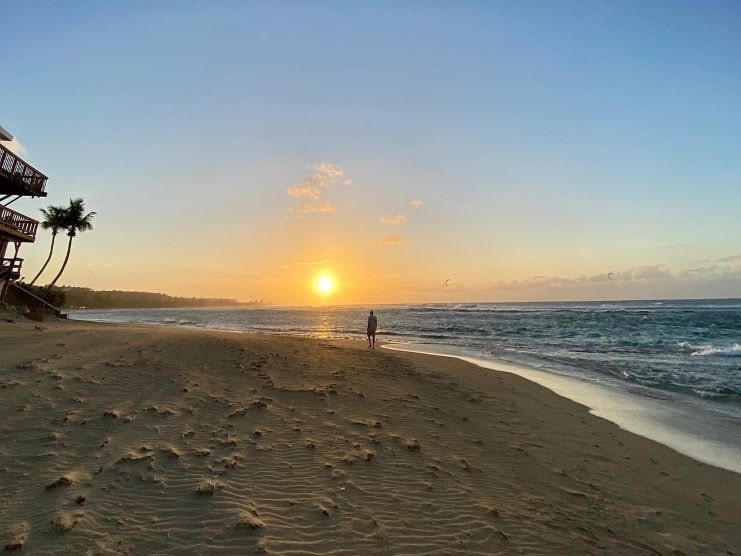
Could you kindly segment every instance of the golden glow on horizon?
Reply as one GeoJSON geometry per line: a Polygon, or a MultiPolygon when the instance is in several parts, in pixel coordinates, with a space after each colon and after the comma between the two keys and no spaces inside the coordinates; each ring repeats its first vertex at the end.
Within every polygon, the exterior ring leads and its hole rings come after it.
{"type": "Polygon", "coordinates": [[[331,274],[327,273],[323,273],[316,277],[315,284],[315,289],[320,296],[326,297],[335,292],[337,288],[335,278],[331,274]]]}

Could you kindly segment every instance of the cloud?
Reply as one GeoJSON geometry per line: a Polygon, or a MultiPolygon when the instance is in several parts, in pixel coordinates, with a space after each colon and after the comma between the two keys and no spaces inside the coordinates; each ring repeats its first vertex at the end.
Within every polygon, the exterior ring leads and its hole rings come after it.
{"type": "Polygon", "coordinates": [[[677,243],[673,244],[665,244],[656,246],[656,249],[668,250],[681,249],[685,249],[690,247],[690,244],[686,243],[677,243]]]}
{"type": "Polygon", "coordinates": [[[295,211],[299,214],[318,213],[331,213],[336,210],[336,206],[329,201],[325,201],[319,204],[315,204],[305,203],[295,211]]]}
{"type": "Polygon", "coordinates": [[[395,245],[400,244],[405,242],[405,238],[399,234],[392,234],[383,238],[383,243],[387,245],[395,245]]]}
{"type": "Polygon", "coordinates": [[[21,157],[27,154],[28,150],[15,136],[11,141],[2,141],[3,146],[9,150],[13,153],[21,157]]]}
{"type": "MultiPolygon", "coordinates": [[[[714,264],[707,266],[703,266],[687,269],[680,274],[680,278],[688,280],[726,279],[736,279],[741,276],[741,264],[714,264]]],[[[741,256],[731,256],[718,259],[719,262],[725,263],[741,261],[741,256]]]]}
{"type": "Polygon", "coordinates": [[[334,260],[330,259],[325,259],[327,260],[307,261],[303,261],[295,263],[298,265],[319,265],[328,264],[334,262],[334,260]]]}
{"type": "Polygon", "coordinates": [[[420,208],[423,203],[423,201],[418,199],[415,199],[409,202],[412,208],[416,209],[420,208]]]}
{"type": "MultiPolygon", "coordinates": [[[[290,196],[301,197],[305,196],[314,199],[318,199],[321,194],[321,189],[328,189],[334,185],[337,181],[344,176],[344,170],[340,167],[331,163],[325,162],[313,165],[312,174],[304,179],[300,182],[293,185],[286,191],[290,196]]],[[[353,180],[348,179],[344,180],[345,185],[351,184],[353,180]]]]}
{"type": "Polygon", "coordinates": [[[665,265],[651,265],[633,269],[631,272],[631,280],[652,280],[667,279],[672,277],[672,274],[665,265]]]}
{"type": "Polygon", "coordinates": [[[718,276],[721,269],[722,268],[716,265],[708,266],[699,267],[688,269],[682,272],[680,276],[683,278],[694,279],[712,277],[718,276]]]}
{"type": "MultiPolygon", "coordinates": [[[[325,191],[333,187],[340,179],[345,178],[342,183],[347,186],[352,185],[352,180],[346,177],[343,169],[337,165],[327,162],[321,162],[313,166],[311,175],[298,182],[289,187],[286,191],[289,196],[300,198],[307,198],[318,202],[323,196],[325,191]]],[[[323,203],[319,204],[304,204],[295,211],[300,214],[311,212],[333,212],[336,207],[327,200],[323,203]]]]}
{"type": "Polygon", "coordinates": [[[301,198],[302,197],[306,197],[314,200],[318,200],[320,198],[321,194],[318,188],[305,180],[306,181],[294,185],[290,187],[287,191],[288,195],[301,198]]]}
{"type": "Polygon", "coordinates": [[[325,162],[314,165],[314,175],[325,182],[323,186],[327,187],[344,175],[344,170],[340,167],[331,163],[325,162]]]}
{"type": "Polygon", "coordinates": [[[404,214],[400,213],[394,216],[384,215],[380,217],[380,222],[384,224],[390,224],[397,225],[402,224],[407,220],[404,214]]]}
{"type": "Polygon", "coordinates": [[[676,278],[665,265],[660,264],[638,267],[622,271],[606,272],[590,275],[583,275],[575,277],[566,277],[538,275],[525,279],[490,283],[489,287],[493,289],[520,290],[525,289],[554,288],[562,288],[610,282],[620,283],[625,282],[643,282],[667,280],[676,278]]]}

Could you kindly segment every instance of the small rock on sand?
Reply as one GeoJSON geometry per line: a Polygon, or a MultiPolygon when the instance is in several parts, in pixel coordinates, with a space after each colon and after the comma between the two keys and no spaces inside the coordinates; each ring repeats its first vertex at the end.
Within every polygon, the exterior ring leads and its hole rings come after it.
{"type": "Polygon", "coordinates": [[[46,486],[46,490],[48,490],[63,486],[67,486],[71,485],[73,481],[69,477],[65,476],[62,476],[57,479],[51,483],[46,486]]]}
{"type": "Polygon", "coordinates": [[[415,439],[411,440],[406,443],[406,448],[411,451],[419,451],[421,448],[419,442],[415,439]]]}
{"type": "Polygon", "coordinates": [[[222,484],[216,481],[206,481],[198,486],[196,490],[196,496],[209,497],[213,495],[217,489],[223,488],[222,484]]]}
{"type": "Polygon", "coordinates": [[[252,530],[261,529],[265,527],[264,522],[257,516],[257,512],[246,512],[240,516],[237,522],[235,527],[238,529],[247,529],[252,530]]]}
{"type": "Polygon", "coordinates": [[[169,445],[164,445],[160,447],[160,451],[166,458],[171,459],[179,459],[181,456],[180,452],[174,447],[169,445]]]}

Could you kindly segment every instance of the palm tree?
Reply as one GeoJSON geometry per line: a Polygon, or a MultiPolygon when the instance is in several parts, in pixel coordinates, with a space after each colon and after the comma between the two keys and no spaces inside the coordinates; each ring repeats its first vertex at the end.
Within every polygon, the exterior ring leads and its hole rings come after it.
{"type": "Polygon", "coordinates": [[[83,199],[79,198],[70,201],[69,207],[65,209],[64,227],[66,228],[69,239],[66,255],[62,266],[59,272],[47,287],[47,289],[51,289],[56,283],[64,271],[69,259],[73,238],[80,232],[88,231],[93,229],[92,220],[96,213],[92,212],[85,214],[83,199]]]}
{"type": "Polygon", "coordinates": [[[40,209],[45,218],[41,223],[42,228],[51,230],[52,234],[52,239],[49,254],[45,262],[37,274],[30,283],[29,285],[33,285],[47,267],[51,259],[53,254],[56,236],[60,229],[65,228],[66,209],[64,207],[50,205],[45,209],[40,209]]]}

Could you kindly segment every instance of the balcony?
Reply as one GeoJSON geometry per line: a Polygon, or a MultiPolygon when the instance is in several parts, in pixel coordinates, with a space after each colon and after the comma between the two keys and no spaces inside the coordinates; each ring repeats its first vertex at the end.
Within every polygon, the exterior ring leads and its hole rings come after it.
{"type": "Polygon", "coordinates": [[[12,280],[16,280],[20,278],[20,272],[23,260],[19,258],[0,258],[0,279],[5,280],[9,279],[12,280]]]}
{"type": "Polygon", "coordinates": [[[17,241],[30,242],[34,242],[39,222],[13,210],[0,204],[0,239],[9,236],[17,241]]]}
{"type": "Polygon", "coordinates": [[[16,195],[38,197],[46,197],[45,187],[48,177],[25,162],[19,157],[2,145],[0,145],[0,195],[7,196],[16,195]]]}

